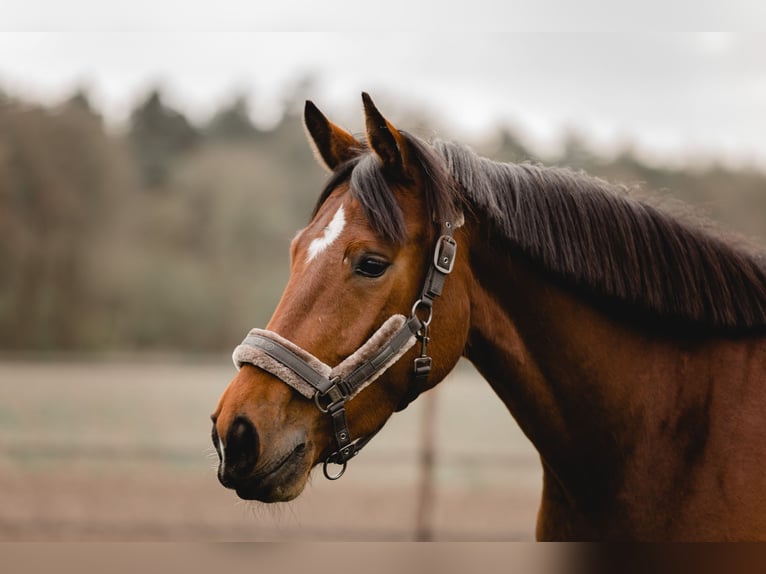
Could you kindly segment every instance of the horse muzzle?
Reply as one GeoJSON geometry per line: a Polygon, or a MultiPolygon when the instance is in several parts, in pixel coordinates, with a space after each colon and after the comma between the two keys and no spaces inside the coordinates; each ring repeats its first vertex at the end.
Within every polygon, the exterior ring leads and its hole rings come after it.
{"type": "Polygon", "coordinates": [[[260,436],[254,424],[246,417],[240,415],[233,420],[226,434],[226,441],[220,441],[215,424],[213,428],[213,442],[219,455],[218,480],[225,487],[236,491],[241,499],[268,502],[288,501],[296,497],[302,491],[312,464],[305,434],[297,431],[286,440],[279,441],[280,445],[264,452],[261,447],[260,436]]]}

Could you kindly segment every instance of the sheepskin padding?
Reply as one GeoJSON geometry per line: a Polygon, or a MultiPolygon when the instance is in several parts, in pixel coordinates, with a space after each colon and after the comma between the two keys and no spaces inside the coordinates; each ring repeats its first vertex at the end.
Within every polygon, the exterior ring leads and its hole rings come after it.
{"type": "MultiPolygon", "coordinates": [[[[307,398],[313,398],[316,390],[292,370],[270,356],[264,351],[259,348],[246,344],[247,337],[243,343],[236,347],[232,356],[233,361],[238,370],[244,364],[250,364],[261,368],[283,381],[307,398]]],[[[305,361],[312,368],[323,376],[329,378],[331,373],[331,367],[287,339],[272,331],[255,328],[249,332],[248,336],[258,335],[275,341],[283,345],[305,361]]]]}
{"type": "MultiPolygon", "coordinates": [[[[332,369],[332,376],[340,376],[344,378],[349,375],[360,365],[374,357],[379,350],[383,348],[404,325],[407,320],[403,315],[397,314],[390,317],[358,350],[332,369]]],[[[404,346],[378,370],[356,388],[350,396],[353,397],[388,370],[394,364],[416,343],[416,335],[411,335],[404,346]]]]}
{"type": "MultiPolygon", "coordinates": [[[[332,368],[308,352],[276,333],[261,329],[252,329],[247,336],[258,335],[276,341],[301,358],[318,373],[328,378],[338,376],[345,377],[352,373],[357,367],[374,357],[393,337],[405,325],[406,319],[403,315],[397,314],[387,319],[381,326],[359,349],[336,366],[332,368]]],[[[259,348],[247,344],[247,339],[233,351],[232,359],[238,370],[244,364],[250,364],[259,367],[283,381],[307,398],[313,398],[316,390],[292,370],[270,356],[259,348]]],[[[380,376],[406,353],[415,343],[416,339],[415,335],[411,335],[404,346],[387,362],[354,390],[348,399],[352,398],[380,376]]]]}

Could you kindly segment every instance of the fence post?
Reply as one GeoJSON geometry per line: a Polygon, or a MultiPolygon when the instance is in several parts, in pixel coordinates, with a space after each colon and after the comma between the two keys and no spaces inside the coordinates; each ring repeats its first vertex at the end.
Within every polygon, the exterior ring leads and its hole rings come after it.
{"type": "Polygon", "coordinates": [[[435,494],[434,475],[436,431],[437,390],[433,389],[420,396],[423,404],[423,410],[421,418],[419,463],[420,471],[420,480],[417,504],[416,531],[416,541],[429,541],[434,539],[433,526],[433,515],[435,494]]]}

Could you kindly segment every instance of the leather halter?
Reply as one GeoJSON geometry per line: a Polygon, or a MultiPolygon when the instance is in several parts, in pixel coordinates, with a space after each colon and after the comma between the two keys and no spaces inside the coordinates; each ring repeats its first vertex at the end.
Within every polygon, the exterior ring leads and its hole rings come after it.
{"type": "Polygon", "coordinates": [[[323,467],[324,476],[332,481],[340,478],[346,470],[348,462],[371,440],[374,434],[352,440],[346,418],[345,404],[367,385],[376,379],[401,358],[414,344],[416,338],[421,344],[421,354],[414,359],[413,372],[414,385],[396,410],[401,410],[418,395],[430,373],[432,361],[427,352],[427,346],[430,341],[429,328],[433,315],[433,302],[442,292],[445,279],[454,267],[457,246],[453,236],[453,224],[445,221],[442,234],[436,242],[433,259],[428,271],[420,297],[413,305],[409,318],[394,314],[350,358],[333,369],[300,347],[271,331],[254,329],[233,352],[233,360],[238,369],[243,364],[252,364],[269,372],[307,398],[313,399],[318,409],[331,417],[336,450],[325,459],[323,467]],[[342,466],[338,473],[331,475],[327,467],[331,463],[342,466]],[[424,311],[427,315],[424,321],[418,314],[424,311]],[[370,358],[352,359],[360,354],[370,358]],[[397,326],[396,330],[390,334],[391,329],[397,326]]]}

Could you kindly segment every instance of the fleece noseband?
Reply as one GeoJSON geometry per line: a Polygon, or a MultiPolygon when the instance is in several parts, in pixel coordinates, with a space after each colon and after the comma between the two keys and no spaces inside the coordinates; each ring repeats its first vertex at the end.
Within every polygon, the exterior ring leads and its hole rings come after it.
{"type": "Polygon", "coordinates": [[[249,364],[259,367],[276,377],[305,397],[314,401],[318,409],[331,417],[336,450],[324,460],[323,472],[328,479],[335,480],[344,474],[349,459],[353,458],[374,435],[351,440],[346,417],[345,404],[397,362],[417,341],[421,341],[421,353],[414,361],[413,374],[414,384],[398,410],[402,409],[419,394],[431,370],[431,357],[426,353],[429,339],[429,328],[433,315],[433,300],[441,294],[446,276],[453,270],[456,253],[456,243],[452,236],[453,225],[446,221],[443,234],[437,240],[432,264],[429,268],[420,298],[414,304],[409,317],[399,314],[390,316],[360,348],[335,367],[331,367],[297,345],[272,331],[254,328],[234,351],[233,360],[237,368],[249,364]],[[330,474],[328,466],[331,462],[342,467],[337,474],[330,474]],[[419,312],[427,315],[425,321],[419,317],[419,312]]]}

